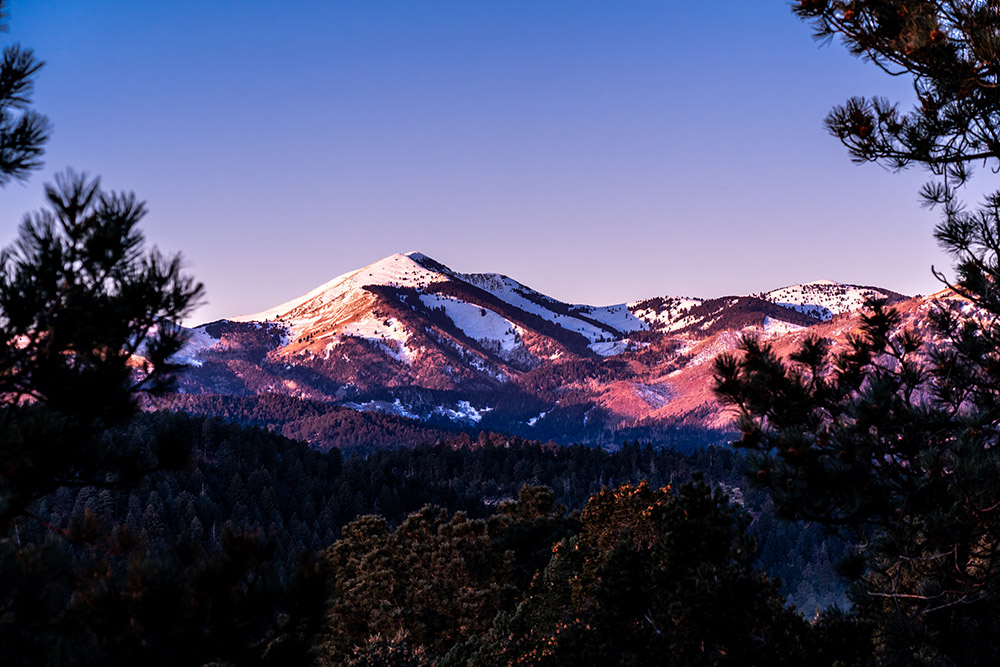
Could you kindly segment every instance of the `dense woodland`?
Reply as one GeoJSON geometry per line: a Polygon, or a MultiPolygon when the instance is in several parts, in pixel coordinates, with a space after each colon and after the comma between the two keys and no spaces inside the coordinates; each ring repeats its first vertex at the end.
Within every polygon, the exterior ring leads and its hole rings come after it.
{"type": "MultiPolygon", "coordinates": [[[[263,427],[290,438],[304,441],[322,450],[334,447],[346,452],[367,453],[395,446],[409,446],[446,441],[460,434],[477,437],[481,431],[507,433],[526,439],[564,444],[589,441],[598,433],[604,434],[599,440],[619,445],[628,441],[650,441],[685,453],[709,446],[725,446],[735,433],[698,426],[699,415],[693,415],[692,423],[655,420],[651,424],[640,423],[610,431],[600,425],[600,419],[586,419],[587,413],[599,410],[587,403],[567,401],[546,413],[547,419],[531,426],[513,418],[511,414],[524,414],[526,404],[533,410],[543,410],[545,405],[515,389],[499,397],[495,393],[489,398],[499,404],[475,423],[460,423],[439,415],[424,421],[371,411],[364,412],[319,401],[266,392],[253,396],[234,396],[215,394],[169,394],[148,402],[148,408],[183,411],[208,416],[217,416],[233,422],[263,427]]],[[[457,392],[408,391],[403,389],[389,394],[375,394],[365,398],[390,405],[397,399],[410,406],[455,404],[457,392]]]]}
{"type": "Polygon", "coordinates": [[[156,664],[194,664],[224,655],[239,661],[268,661],[267,655],[333,655],[336,663],[368,645],[379,632],[388,641],[405,632],[405,644],[435,660],[477,634],[470,628],[453,637],[441,627],[427,629],[428,618],[452,619],[463,603],[446,593],[417,612],[404,608],[380,611],[383,620],[331,629],[329,615],[346,603],[335,591],[343,585],[344,556],[359,531],[373,531],[389,542],[378,547],[389,561],[412,575],[407,559],[430,557],[440,536],[436,529],[409,537],[404,545],[393,541],[399,527],[429,521],[458,530],[468,559],[485,549],[496,562],[467,565],[465,575],[449,560],[426,564],[428,576],[505,589],[478,595],[488,611],[478,610],[476,632],[487,633],[494,615],[513,612],[549,562],[554,544],[580,534],[581,511],[591,496],[626,484],[673,488],[700,477],[727,490],[736,504],[719,499],[717,511],[743,518],[760,547],[746,542],[745,566],[778,575],[784,585],[770,592],[778,601],[782,591],[810,615],[842,596],[831,565],[843,548],[815,527],[775,521],[767,494],[744,489],[741,458],[728,449],[703,449],[689,455],[632,443],[615,452],[576,446],[548,446],[498,434],[462,435],[435,445],[387,449],[344,457],[336,447],[324,453],[262,429],[240,426],[218,419],[162,412],[141,414],[126,425],[104,435],[109,447],[120,448],[165,437],[185,442],[192,461],[180,472],[154,473],[129,492],[103,488],[62,489],[38,502],[16,528],[18,570],[5,573],[23,603],[46,591],[18,615],[18,623],[0,623],[0,633],[9,655],[31,663],[32,656],[47,655],[49,661],[124,662],[137,651],[156,664]],[[518,498],[545,506],[541,525],[498,527],[518,512],[518,498]],[[31,574],[34,558],[65,564],[61,574],[42,585],[31,574]],[[328,591],[318,599],[303,598],[304,577],[313,591],[328,591]],[[97,627],[88,622],[97,608],[104,621],[97,627]],[[231,577],[225,587],[208,581],[217,576],[231,577]],[[177,636],[200,637],[179,647],[177,636]],[[88,573],[101,571],[110,575],[93,580],[88,573]],[[219,618],[222,609],[233,619],[219,618]]]}
{"type": "Polygon", "coordinates": [[[364,413],[349,408],[332,406],[326,403],[296,398],[280,394],[267,393],[254,396],[198,395],[172,394],[159,398],[150,404],[155,408],[219,417],[227,421],[266,428],[291,439],[310,442],[316,448],[323,450],[335,447],[341,450],[368,452],[378,449],[437,442],[457,435],[456,429],[442,430],[416,420],[380,414],[376,412],[364,413]]]}

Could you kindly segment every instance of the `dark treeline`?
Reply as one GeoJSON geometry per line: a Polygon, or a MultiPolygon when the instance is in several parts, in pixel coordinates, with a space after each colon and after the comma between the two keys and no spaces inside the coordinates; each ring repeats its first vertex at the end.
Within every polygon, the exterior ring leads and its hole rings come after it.
{"type": "Polygon", "coordinates": [[[306,441],[321,450],[335,445],[339,449],[367,451],[387,447],[405,447],[455,437],[456,429],[445,430],[428,425],[416,420],[373,412],[363,412],[322,402],[273,393],[265,393],[255,396],[231,396],[215,394],[194,395],[173,394],[155,399],[155,407],[222,418],[226,421],[267,428],[290,439],[306,441]]]}
{"type": "MultiPolygon", "coordinates": [[[[698,426],[712,410],[707,406],[676,421],[653,419],[611,429],[605,426],[605,411],[586,400],[576,402],[564,400],[558,405],[544,402],[514,387],[482,394],[466,395],[459,392],[404,388],[372,393],[357,398],[359,402],[378,401],[391,405],[396,401],[428,417],[422,420],[371,411],[364,412],[319,401],[268,392],[253,396],[172,393],[149,401],[150,408],[181,411],[222,418],[233,422],[263,427],[292,439],[305,441],[320,449],[335,447],[344,451],[358,451],[365,454],[382,449],[448,441],[463,433],[477,438],[480,431],[507,433],[530,440],[565,444],[580,443],[608,445],[637,440],[688,452],[711,446],[726,446],[734,433],[698,426]],[[436,407],[457,404],[466,398],[475,405],[496,406],[483,412],[478,423],[456,422],[433,412],[436,407]],[[544,410],[545,418],[528,423],[526,415],[537,418],[544,410]]],[[[578,364],[571,362],[562,365],[573,369],[578,364]]]]}
{"type": "MultiPolygon", "coordinates": [[[[17,623],[0,623],[0,632],[13,657],[49,654],[48,662],[114,662],[121,646],[160,662],[181,664],[221,656],[240,661],[261,659],[266,646],[271,655],[302,661],[313,642],[325,578],[313,560],[344,537],[344,525],[364,515],[379,515],[383,533],[429,510],[443,522],[496,518],[526,484],[549,489],[552,523],[520,548],[546,557],[505,565],[523,570],[514,589],[496,598],[494,605],[521,599],[534,573],[544,567],[552,545],[577,520],[572,517],[601,489],[647,481],[651,488],[675,486],[699,475],[719,485],[747,510],[760,542],[756,564],[783,579],[783,592],[809,614],[841,596],[831,566],[839,548],[814,528],[775,520],[766,495],[743,488],[742,458],[728,449],[707,448],[688,455],[633,443],[613,452],[579,446],[557,447],[497,434],[461,435],[439,444],[344,455],[338,450],[320,451],[265,430],[241,426],[219,419],[160,412],[140,414],[126,426],[105,434],[111,448],[168,437],[188,443],[193,461],[184,472],[156,472],[131,491],[63,488],[38,502],[16,528],[19,557],[7,560],[6,578],[25,600],[39,589],[49,592],[30,603],[17,623]],[[32,574],[35,560],[60,563],[61,576],[40,583],[32,574]],[[86,622],[98,608],[108,620],[102,627],[86,622]],[[175,646],[174,638],[192,633],[202,641],[175,646]],[[80,572],[102,572],[96,583],[77,580],[80,572]]],[[[397,562],[404,555],[389,552],[386,556],[397,562]]]]}

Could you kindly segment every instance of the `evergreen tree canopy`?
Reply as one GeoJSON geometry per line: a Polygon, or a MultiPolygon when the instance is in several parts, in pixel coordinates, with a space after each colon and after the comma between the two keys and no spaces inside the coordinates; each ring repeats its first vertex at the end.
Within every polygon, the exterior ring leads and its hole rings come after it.
{"type": "Polygon", "coordinates": [[[939,175],[947,175],[965,181],[970,163],[981,161],[993,167],[1000,166],[1000,116],[1000,8],[990,0],[799,0],[792,8],[797,15],[813,24],[818,39],[840,37],[851,53],[872,62],[892,75],[911,75],[918,104],[907,113],[900,113],[899,105],[879,97],[870,98],[856,97],[833,109],[826,121],[830,131],[848,146],[853,159],[863,162],[874,161],[897,169],[920,163],[939,175]]]}
{"type": "Polygon", "coordinates": [[[741,356],[725,355],[716,361],[717,393],[722,400],[738,408],[742,439],[735,444],[750,451],[751,476],[772,493],[780,515],[816,521],[849,537],[857,547],[857,559],[848,570],[859,578],[853,597],[860,615],[876,624],[880,658],[887,664],[994,664],[997,657],[992,638],[1000,629],[1000,456],[996,449],[1000,393],[995,372],[1000,366],[1000,349],[984,341],[977,327],[944,309],[937,314],[936,330],[951,336],[939,349],[927,349],[915,332],[897,332],[899,314],[877,302],[863,318],[861,331],[844,352],[833,353],[825,341],[809,338],[789,360],[783,362],[766,343],[745,338],[741,356]]]}
{"type": "Polygon", "coordinates": [[[487,630],[498,612],[512,609],[517,594],[546,563],[550,545],[577,526],[563,515],[565,508],[554,505],[552,492],[544,487],[522,486],[517,501],[505,503],[499,513],[487,520],[469,518],[463,511],[450,516],[445,509],[428,505],[410,515],[394,530],[380,517],[370,515],[359,518],[344,528],[343,536],[325,554],[332,587],[332,594],[324,636],[316,650],[317,664],[411,664],[424,664],[417,659],[422,655],[437,656],[487,630]]]}
{"type": "Polygon", "coordinates": [[[746,337],[739,354],[721,356],[716,363],[716,390],[720,399],[736,407],[742,438],[736,445],[750,451],[751,477],[770,490],[782,515],[816,521],[853,539],[857,554],[842,569],[854,579],[855,620],[872,634],[876,664],[992,665],[999,659],[995,638],[1000,630],[1000,424],[1000,314],[1000,191],[989,195],[979,209],[967,210],[957,197],[956,187],[966,184],[975,163],[1000,169],[1000,10],[996,2],[889,0],[856,1],[798,0],[794,13],[812,22],[820,38],[840,36],[851,51],[893,74],[912,76],[918,104],[906,115],[888,100],[855,98],[831,111],[826,125],[848,148],[853,159],[900,169],[917,163],[937,177],[922,190],[925,202],[945,208],[935,236],[957,258],[955,291],[974,302],[978,309],[956,300],[940,300],[916,330],[903,330],[901,314],[879,302],[870,302],[859,329],[839,352],[818,337],[807,340],[785,361],[766,343],[746,337]]]}
{"type": "MultiPolygon", "coordinates": [[[[50,126],[46,117],[31,108],[34,78],[44,63],[36,59],[32,50],[14,44],[5,47],[0,58],[0,187],[14,180],[24,180],[31,170],[40,168],[44,145],[50,135],[50,126]]],[[[7,27],[4,22],[6,2],[0,0],[0,31],[5,31],[7,27]]]]}
{"type": "Polygon", "coordinates": [[[512,614],[498,614],[489,633],[454,651],[446,663],[482,666],[522,664],[539,665],[757,665],[808,664],[808,624],[784,605],[774,583],[752,566],[756,546],[746,532],[747,519],[719,490],[699,481],[672,488],[653,489],[646,483],[604,490],[590,498],[581,515],[579,532],[552,545],[548,566],[534,578],[526,597],[512,614]]]}
{"type": "Polygon", "coordinates": [[[61,486],[123,486],[155,468],[183,464],[184,448],[166,438],[142,448],[118,449],[100,437],[103,431],[136,412],[139,394],[165,390],[178,366],[169,359],[184,343],[180,328],[172,323],[188,313],[202,293],[201,285],[182,273],[180,257],[166,258],[155,250],[147,250],[137,226],[147,209],[134,195],[101,191],[98,180],[68,171],[45,189],[49,208],[24,218],[16,245],[0,253],[0,521],[2,531],[34,501],[61,486]]]}
{"type": "MultiPolygon", "coordinates": [[[[874,162],[895,170],[915,165],[923,166],[934,175],[920,193],[926,206],[943,206],[944,215],[934,234],[944,248],[957,258],[955,290],[995,313],[1000,313],[1000,264],[1000,190],[986,195],[981,205],[969,210],[957,194],[979,165],[1000,171],[1000,6],[992,0],[800,0],[792,6],[796,15],[813,24],[817,38],[828,40],[838,35],[851,53],[872,62],[892,75],[911,77],[917,102],[910,111],[902,113],[899,104],[882,97],[855,97],[834,108],[826,119],[827,128],[847,147],[853,161],[874,162]]],[[[936,271],[938,278],[948,283],[944,275],[936,271]]]]}

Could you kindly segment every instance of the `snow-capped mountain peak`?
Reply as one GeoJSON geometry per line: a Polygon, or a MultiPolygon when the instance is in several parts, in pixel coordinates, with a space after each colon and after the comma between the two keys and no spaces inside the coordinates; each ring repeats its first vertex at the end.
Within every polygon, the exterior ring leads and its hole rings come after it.
{"type": "Polygon", "coordinates": [[[404,286],[418,288],[425,287],[431,283],[447,279],[439,273],[427,269],[415,259],[430,259],[420,253],[413,252],[408,254],[396,253],[363,268],[340,275],[301,296],[261,312],[228,318],[236,322],[265,321],[276,319],[287,320],[296,320],[296,316],[333,302],[354,290],[373,285],[391,286],[395,287],[404,286]]]}

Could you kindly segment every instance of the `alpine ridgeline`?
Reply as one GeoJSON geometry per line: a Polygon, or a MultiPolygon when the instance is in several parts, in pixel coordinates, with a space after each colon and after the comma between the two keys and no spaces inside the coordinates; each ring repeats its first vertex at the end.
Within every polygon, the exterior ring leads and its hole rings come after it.
{"type": "MultiPolygon", "coordinates": [[[[857,323],[856,314],[867,297],[885,298],[918,320],[930,305],[929,299],[910,299],[885,289],[823,281],[781,288],[767,293],[709,299],[668,296],[603,307],[562,303],[503,275],[491,273],[461,274],[419,252],[392,256],[336,278],[298,298],[262,312],[217,321],[194,328],[182,358],[193,366],[181,381],[179,401],[188,409],[219,414],[219,401],[268,401],[281,403],[283,411],[314,414],[323,406],[414,419],[429,429],[482,429],[537,439],[610,445],[637,438],[684,444],[701,444],[693,434],[726,428],[729,418],[712,395],[712,359],[720,352],[734,349],[745,332],[769,338],[777,348],[791,350],[802,336],[812,333],[841,342],[857,323]]],[[[312,432],[295,433],[319,446],[338,444],[319,428],[312,432]]],[[[417,429],[412,438],[427,439],[429,431],[417,429]]]]}

